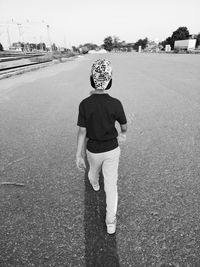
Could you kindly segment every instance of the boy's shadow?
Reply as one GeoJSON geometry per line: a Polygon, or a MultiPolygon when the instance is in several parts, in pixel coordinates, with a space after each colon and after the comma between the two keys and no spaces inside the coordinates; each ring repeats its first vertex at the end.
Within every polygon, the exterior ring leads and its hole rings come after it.
{"type": "Polygon", "coordinates": [[[106,231],[105,219],[106,213],[106,203],[102,172],[100,175],[100,191],[96,192],[93,189],[88,179],[88,163],[85,174],[85,207],[84,218],[85,240],[85,257],[86,267],[119,267],[119,258],[117,252],[116,239],[116,235],[108,235],[106,231]]]}

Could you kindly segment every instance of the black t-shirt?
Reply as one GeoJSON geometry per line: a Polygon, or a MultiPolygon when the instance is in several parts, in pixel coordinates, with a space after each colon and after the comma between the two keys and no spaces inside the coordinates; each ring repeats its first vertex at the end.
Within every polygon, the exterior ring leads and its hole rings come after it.
{"type": "Polygon", "coordinates": [[[88,137],[87,148],[90,152],[97,153],[106,152],[118,147],[118,143],[117,139],[118,133],[115,127],[115,122],[117,121],[121,124],[126,124],[127,122],[123,107],[121,103],[118,99],[112,97],[108,94],[93,94],[86,98],[80,103],[79,108],[79,112],[77,125],[81,127],[86,127],[86,137],[88,137]]]}

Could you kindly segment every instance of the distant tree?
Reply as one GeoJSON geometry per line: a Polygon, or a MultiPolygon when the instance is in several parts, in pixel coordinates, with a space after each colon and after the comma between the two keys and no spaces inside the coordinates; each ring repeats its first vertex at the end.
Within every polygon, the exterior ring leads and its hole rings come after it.
{"type": "Polygon", "coordinates": [[[80,53],[80,51],[78,47],[74,46],[72,46],[72,49],[74,53],[80,53]]]}
{"type": "Polygon", "coordinates": [[[54,42],[51,47],[52,49],[52,51],[57,51],[57,47],[54,42]]]}
{"type": "Polygon", "coordinates": [[[73,53],[74,52],[78,51],[77,50],[76,46],[72,46],[73,53]]]}
{"type": "Polygon", "coordinates": [[[34,43],[30,43],[30,48],[31,52],[33,49],[37,49],[37,45],[34,43]]]}
{"type": "Polygon", "coordinates": [[[140,45],[142,49],[145,49],[147,45],[148,41],[148,38],[147,37],[143,39],[139,39],[134,45],[134,49],[137,50],[138,50],[138,49],[140,45]]]}
{"type": "Polygon", "coordinates": [[[199,32],[197,36],[196,37],[196,41],[197,39],[196,43],[196,47],[197,49],[199,45],[200,47],[200,34],[199,32]]]}
{"type": "Polygon", "coordinates": [[[176,40],[182,40],[189,39],[189,32],[187,28],[188,27],[180,27],[175,31],[174,31],[171,37],[171,45],[172,49],[174,48],[174,44],[176,40]]]}
{"type": "Polygon", "coordinates": [[[24,41],[23,43],[20,42],[21,47],[22,51],[24,51],[25,45],[24,41]]]}
{"type": "Polygon", "coordinates": [[[120,39],[119,37],[115,36],[113,38],[113,48],[118,49],[119,49],[121,44],[120,39]]]}
{"type": "Polygon", "coordinates": [[[88,49],[88,51],[92,50],[96,50],[98,47],[98,45],[91,43],[87,43],[82,46],[89,48],[88,49]]]}
{"type": "Polygon", "coordinates": [[[184,40],[189,38],[189,29],[188,31],[187,27],[180,27],[175,31],[174,31],[172,35],[172,39],[175,41],[176,40],[184,40]]]}
{"type": "Polygon", "coordinates": [[[43,49],[45,52],[47,48],[45,43],[43,41],[42,46],[43,44],[43,49]]]}
{"type": "Polygon", "coordinates": [[[170,45],[172,48],[174,46],[174,42],[172,38],[170,37],[168,37],[163,41],[158,44],[163,46],[163,50],[164,50],[166,45],[170,45]]]}
{"type": "Polygon", "coordinates": [[[0,51],[3,51],[4,49],[2,44],[0,42],[0,51]]]}
{"type": "Polygon", "coordinates": [[[36,44],[36,48],[37,50],[41,50],[41,43],[37,43],[39,44],[36,44]]]}
{"type": "Polygon", "coordinates": [[[46,46],[45,43],[41,43],[43,42],[39,43],[36,45],[36,49],[38,50],[42,50],[45,51],[46,50],[46,46]]]}
{"type": "Polygon", "coordinates": [[[113,48],[113,40],[111,36],[109,36],[104,39],[104,44],[103,45],[105,50],[109,51],[110,52],[113,48]]]}
{"type": "Polygon", "coordinates": [[[164,46],[163,47],[163,49],[166,45],[170,45],[172,49],[174,48],[174,44],[176,40],[182,40],[189,39],[189,29],[188,31],[187,27],[179,27],[178,29],[173,32],[171,37],[166,38],[164,41],[160,42],[160,45],[164,46]]]}

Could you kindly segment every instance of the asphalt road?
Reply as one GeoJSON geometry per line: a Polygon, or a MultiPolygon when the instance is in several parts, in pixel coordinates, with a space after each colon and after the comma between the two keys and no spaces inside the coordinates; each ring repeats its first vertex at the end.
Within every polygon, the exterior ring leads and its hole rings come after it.
{"type": "Polygon", "coordinates": [[[163,267],[200,267],[200,106],[200,59],[199,55],[177,55],[128,53],[123,54],[88,55],[69,62],[63,63],[0,81],[0,267],[50,267],[104,266],[163,267]],[[88,96],[91,89],[89,82],[90,69],[94,59],[104,57],[111,60],[113,68],[113,86],[109,93],[122,101],[128,120],[128,141],[121,147],[122,151],[119,172],[119,200],[117,233],[113,236],[107,236],[104,222],[105,212],[105,195],[101,176],[101,190],[98,194],[92,190],[87,179],[87,173],[77,172],[75,165],[75,160],[78,104],[83,98],[88,96]]]}

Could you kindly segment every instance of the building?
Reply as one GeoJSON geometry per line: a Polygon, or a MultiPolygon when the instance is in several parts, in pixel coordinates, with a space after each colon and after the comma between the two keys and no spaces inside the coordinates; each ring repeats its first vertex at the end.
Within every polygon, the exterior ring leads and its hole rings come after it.
{"type": "Polygon", "coordinates": [[[194,50],[196,45],[196,39],[189,39],[185,40],[181,40],[175,41],[174,46],[174,50],[177,51],[185,51],[194,50]]]}

